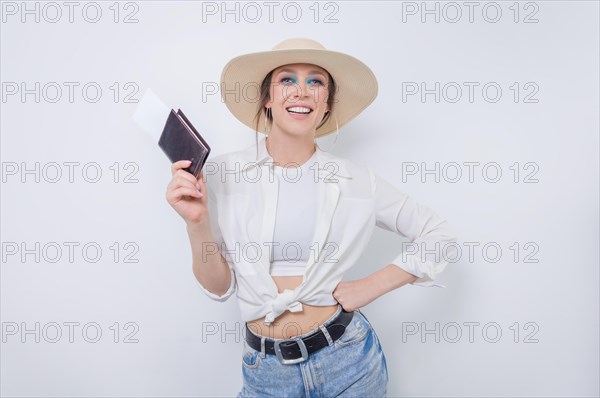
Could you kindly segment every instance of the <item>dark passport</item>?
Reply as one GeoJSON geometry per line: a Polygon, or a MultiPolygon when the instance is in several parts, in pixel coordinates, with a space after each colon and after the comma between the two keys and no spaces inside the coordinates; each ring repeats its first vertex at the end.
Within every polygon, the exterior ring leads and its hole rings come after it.
{"type": "Polygon", "coordinates": [[[179,108],[176,113],[173,108],[168,117],[164,128],[159,140],[158,145],[165,153],[172,163],[182,160],[192,160],[191,165],[183,170],[190,172],[198,179],[201,170],[207,159],[210,152],[210,147],[179,108]]]}

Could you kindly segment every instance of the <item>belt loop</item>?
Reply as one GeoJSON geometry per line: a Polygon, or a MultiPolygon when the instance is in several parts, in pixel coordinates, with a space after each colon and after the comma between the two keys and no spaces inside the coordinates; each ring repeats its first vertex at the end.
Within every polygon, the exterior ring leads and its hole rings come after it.
{"type": "Polygon", "coordinates": [[[262,358],[265,358],[266,356],[265,341],[266,337],[265,336],[261,336],[261,352],[260,354],[262,358]]]}
{"type": "Polygon", "coordinates": [[[328,342],[329,347],[330,346],[334,344],[332,339],[328,331],[323,325],[319,325],[319,327],[322,332],[325,336],[328,342]]]}

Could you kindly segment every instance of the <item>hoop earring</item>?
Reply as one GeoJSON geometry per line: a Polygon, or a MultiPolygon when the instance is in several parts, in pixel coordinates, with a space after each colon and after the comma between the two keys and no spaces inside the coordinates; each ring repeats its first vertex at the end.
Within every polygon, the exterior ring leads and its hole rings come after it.
{"type": "Polygon", "coordinates": [[[336,114],[333,114],[336,124],[336,134],[334,142],[328,149],[329,150],[323,150],[316,142],[316,136],[315,134],[314,142],[320,150],[327,152],[334,146],[337,141],[339,134],[339,128],[337,119],[335,115],[336,114]]]}
{"type": "Polygon", "coordinates": [[[271,109],[269,108],[265,108],[265,117],[264,122],[265,120],[264,127],[265,133],[268,137],[269,132],[267,130],[267,120],[270,116],[271,118],[271,109]]]}

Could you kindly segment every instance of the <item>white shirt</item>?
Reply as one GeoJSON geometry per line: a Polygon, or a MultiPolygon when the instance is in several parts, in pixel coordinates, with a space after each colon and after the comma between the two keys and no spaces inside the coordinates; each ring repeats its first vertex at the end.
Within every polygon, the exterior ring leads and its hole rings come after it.
{"type": "Polygon", "coordinates": [[[456,258],[457,248],[455,234],[448,224],[428,207],[420,204],[382,178],[374,174],[368,166],[316,149],[314,156],[317,166],[311,170],[311,176],[318,179],[317,217],[303,282],[294,289],[285,289],[281,294],[269,272],[271,249],[276,218],[279,179],[273,175],[273,158],[268,154],[264,137],[258,144],[258,152],[255,144],[241,150],[216,156],[203,167],[209,197],[209,212],[213,237],[230,268],[232,284],[224,295],[218,296],[198,284],[204,293],[213,300],[225,301],[236,291],[242,320],[246,322],[266,316],[264,324],[268,325],[284,311],[300,312],[303,303],[315,306],[338,305],[332,293],[347,271],[354,266],[369,242],[375,226],[391,231],[408,238],[413,242],[413,254],[400,253],[390,262],[419,278],[411,284],[426,287],[446,287],[433,281],[448,263],[447,258],[456,258]]]}
{"type": "Polygon", "coordinates": [[[316,152],[310,158],[301,165],[285,165],[288,167],[275,166],[274,171],[279,183],[276,217],[274,230],[270,273],[273,276],[285,276],[304,275],[308,263],[311,239],[316,226],[318,186],[310,167],[315,166],[316,152]]]}

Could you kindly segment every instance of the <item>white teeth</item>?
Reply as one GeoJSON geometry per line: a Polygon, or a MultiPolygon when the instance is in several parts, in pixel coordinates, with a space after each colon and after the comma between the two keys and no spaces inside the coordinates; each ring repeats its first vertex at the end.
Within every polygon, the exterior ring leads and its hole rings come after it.
{"type": "Polygon", "coordinates": [[[287,109],[289,111],[287,112],[302,113],[307,114],[311,112],[311,110],[310,108],[302,107],[291,107],[287,109]]]}

